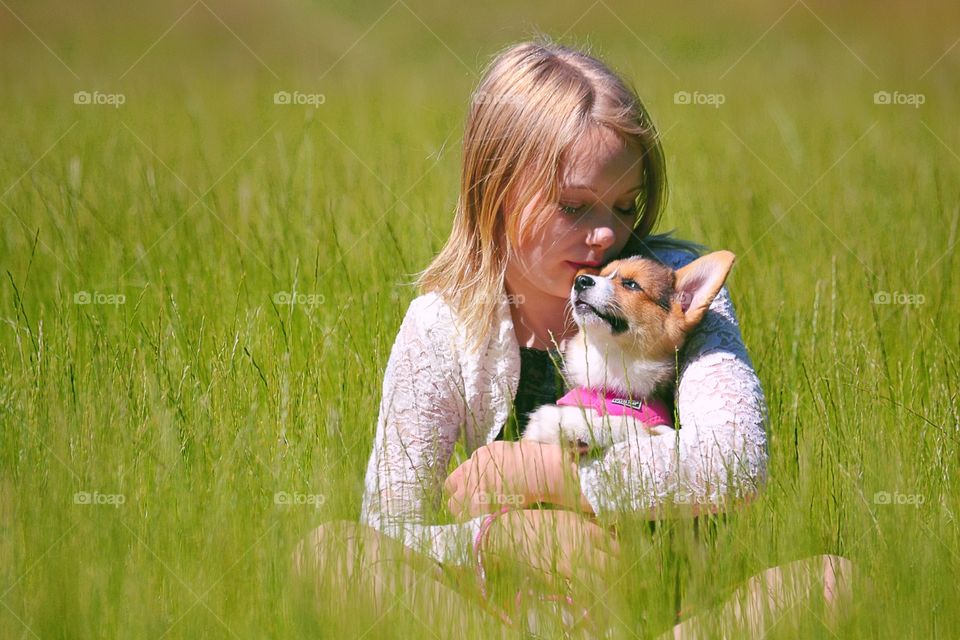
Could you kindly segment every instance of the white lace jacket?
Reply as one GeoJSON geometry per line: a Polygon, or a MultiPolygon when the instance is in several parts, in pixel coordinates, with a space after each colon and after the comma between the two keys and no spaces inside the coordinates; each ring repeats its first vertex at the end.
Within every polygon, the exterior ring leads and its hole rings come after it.
{"type": "MultiPolygon", "coordinates": [[[[459,524],[439,525],[425,522],[425,513],[437,508],[443,499],[442,486],[456,440],[463,435],[468,454],[494,440],[507,419],[519,383],[520,355],[508,304],[502,302],[485,348],[471,356],[464,347],[464,338],[448,305],[435,293],[417,296],[410,304],[388,359],[373,449],[366,472],[360,521],[444,563],[463,566],[470,561],[469,549],[483,515],[459,524]]],[[[703,504],[753,493],[765,482],[767,451],[765,425],[768,413],[760,384],[744,345],[726,286],[722,288],[699,326],[688,338],[679,355],[680,374],[675,398],[681,429],[676,433],[616,444],[597,458],[581,457],[579,472],[582,492],[597,514],[651,508],[668,501],[703,504]]],[[[679,250],[655,251],[658,258],[675,269],[690,262],[694,256],[679,250]]]]}

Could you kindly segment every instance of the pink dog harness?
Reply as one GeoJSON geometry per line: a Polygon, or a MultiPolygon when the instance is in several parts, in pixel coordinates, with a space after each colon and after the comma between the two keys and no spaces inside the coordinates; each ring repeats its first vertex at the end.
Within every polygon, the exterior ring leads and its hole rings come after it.
{"type": "Polygon", "coordinates": [[[618,395],[612,391],[605,391],[602,396],[597,390],[583,387],[575,387],[556,402],[557,405],[591,408],[597,411],[601,415],[619,416],[623,415],[632,416],[638,421],[649,426],[666,425],[672,425],[672,416],[663,402],[656,400],[648,403],[632,400],[618,395]]]}

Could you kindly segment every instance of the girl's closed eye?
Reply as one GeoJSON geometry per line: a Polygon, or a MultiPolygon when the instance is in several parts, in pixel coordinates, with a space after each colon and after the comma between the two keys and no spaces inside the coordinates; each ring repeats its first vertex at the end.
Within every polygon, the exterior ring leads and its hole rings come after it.
{"type": "MultiPolygon", "coordinates": [[[[564,213],[572,215],[583,213],[584,205],[569,204],[559,203],[559,209],[564,213]]],[[[616,207],[615,210],[620,214],[629,216],[637,214],[637,208],[635,203],[626,208],[616,207]]]]}

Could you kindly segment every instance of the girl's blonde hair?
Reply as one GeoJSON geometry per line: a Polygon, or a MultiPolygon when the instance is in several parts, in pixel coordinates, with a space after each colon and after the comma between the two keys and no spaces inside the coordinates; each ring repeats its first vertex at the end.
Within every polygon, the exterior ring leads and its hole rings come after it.
{"type": "Polygon", "coordinates": [[[626,141],[636,141],[642,152],[643,189],[637,200],[638,212],[630,238],[621,255],[652,255],[652,248],[684,248],[699,256],[703,246],[671,238],[670,234],[650,235],[666,202],[667,189],[665,162],[658,133],[638,95],[614,71],[594,57],[544,38],[511,46],[496,56],[486,69],[471,98],[463,143],[461,185],[451,234],[444,248],[416,280],[420,294],[435,291],[452,307],[475,348],[480,348],[491,326],[491,318],[505,295],[504,280],[507,263],[519,240],[539,226],[540,220],[529,220],[521,227],[518,203],[527,203],[538,197],[547,203],[559,200],[561,173],[570,146],[593,127],[606,126],[626,141]]]}

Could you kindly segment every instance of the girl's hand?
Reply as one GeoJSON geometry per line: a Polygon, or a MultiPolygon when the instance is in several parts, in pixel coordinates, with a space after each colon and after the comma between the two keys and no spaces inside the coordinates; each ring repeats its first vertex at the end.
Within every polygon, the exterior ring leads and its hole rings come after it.
{"type": "MultiPolygon", "coordinates": [[[[464,520],[495,511],[505,505],[520,508],[539,502],[548,502],[562,506],[581,507],[586,503],[585,499],[567,497],[580,490],[576,465],[560,446],[535,442],[495,441],[474,451],[470,458],[455,469],[445,481],[444,490],[449,497],[448,508],[455,518],[464,520]],[[571,487],[571,491],[564,491],[564,486],[571,487]]],[[[590,511],[588,503],[585,510],[590,511]]]]}
{"type": "Polygon", "coordinates": [[[609,532],[581,515],[570,511],[532,509],[508,512],[495,519],[483,547],[485,568],[508,567],[518,563],[547,579],[560,577],[578,583],[586,581],[592,591],[602,591],[603,581],[607,579],[620,554],[619,544],[609,532]]]}

